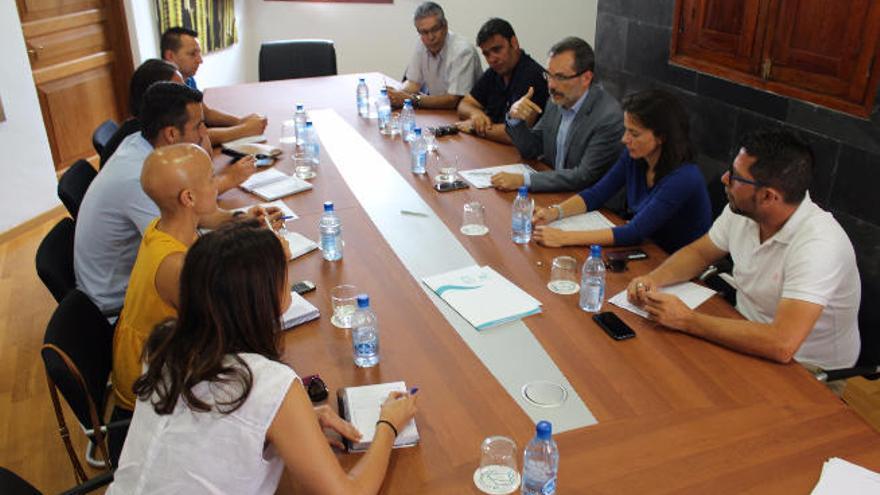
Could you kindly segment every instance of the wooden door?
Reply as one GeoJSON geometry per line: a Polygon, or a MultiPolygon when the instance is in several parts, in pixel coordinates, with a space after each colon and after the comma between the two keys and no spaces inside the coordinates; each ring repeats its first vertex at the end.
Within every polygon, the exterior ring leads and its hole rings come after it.
{"type": "Polygon", "coordinates": [[[776,30],[767,35],[774,40],[767,48],[767,55],[771,69],[766,78],[819,93],[859,103],[865,100],[873,64],[877,57],[880,34],[880,2],[873,0],[782,0],[778,12],[778,22],[772,23],[776,30]]]}
{"type": "Polygon", "coordinates": [[[766,3],[758,0],[684,0],[677,3],[675,22],[677,31],[673,39],[673,55],[693,57],[705,61],[713,62],[721,66],[743,71],[754,71],[759,62],[763,40],[761,34],[767,10],[766,3]]]}
{"type": "Polygon", "coordinates": [[[128,82],[133,68],[122,0],[16,0],[44,122],[56,170],[62,170],[78,159],[92,157],[96,154],[91,141],[92,131],[107,118],[119,122],[127,113],[128,82]]]}

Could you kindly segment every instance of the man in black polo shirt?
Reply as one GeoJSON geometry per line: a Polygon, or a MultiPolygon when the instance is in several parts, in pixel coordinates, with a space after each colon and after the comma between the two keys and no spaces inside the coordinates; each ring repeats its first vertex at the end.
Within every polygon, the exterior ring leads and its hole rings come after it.
{"type": "MultiPolygon", "coordinates": [[[[461,131],[470,132],[489,139],[511,145],[511,140],[505,129],[505,117],[511,105],[532,90],[531,100],[543,109],[548,98],[547,83],[543,76],[543,68],[519,47],[519,43],[512,27],[507,21],[499,18],[492,18],[482,26],[477,36],[477,44],[490,67],[483,74],[471,91],[459,103],[457,109],[460,118],[466,119],[456,124],[461,131]]],[[[535,114],[533,120],[525,123],[531,128],[539,115],[535,114]]]]}

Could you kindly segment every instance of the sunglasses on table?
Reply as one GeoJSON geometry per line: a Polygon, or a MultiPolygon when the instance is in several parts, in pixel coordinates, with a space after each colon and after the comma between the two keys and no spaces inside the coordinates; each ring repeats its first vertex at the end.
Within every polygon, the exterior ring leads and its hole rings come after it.
{"type": "Polygon", "coordinates": [[[314,403],[320,402],[324,400],[328,397],[328,390],[326,385],[318,374],[314,375],[310,375],[302,378],[302,382],[311,401],[314,403]]]}

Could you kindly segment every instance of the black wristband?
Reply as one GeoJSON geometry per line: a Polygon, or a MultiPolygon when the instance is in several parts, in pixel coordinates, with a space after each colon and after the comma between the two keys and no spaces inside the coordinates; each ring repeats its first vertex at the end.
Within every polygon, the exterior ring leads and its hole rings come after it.
{"type": "Polygon", "coordinates": [[[398,431],[396,427],[389,421],[383,419],[379,419],[376,423],[377,428],[379,424],[385,424],[391,428],[394,434],[395,439],[398,435],[398,431]]]}
{"type": "Polygon", "coordinates": [[[232,217],[234,218],[238,218],[247,214],[245,211],[237,210],[232,213],[232,217]]]}

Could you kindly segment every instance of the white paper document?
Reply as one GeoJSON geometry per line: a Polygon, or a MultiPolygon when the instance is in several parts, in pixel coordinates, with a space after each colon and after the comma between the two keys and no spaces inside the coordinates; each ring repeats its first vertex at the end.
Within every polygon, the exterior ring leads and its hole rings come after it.
{"type": "MultiPolygon", "coordinates": [[[[394,382],[346,388],[342,390],[341,397],[343,416],[351,422],[362,435],[360,441],[351,444],[350,450],[355,451],[366,450],[372,442],[375,435],[376,423],[380,417],[380,407],[390,393],[396,391],[407,392],[405,381],[394,382]]],[[[419,435],[415,421],[413,418],[401,429],[394,443],[394,448],[412,446],[418,443],[419,435]]]]}
{"type": "Polygon", "coordinates": [[[318,244],[310,239],[297,232],[289,231],[284,235],[288,243],[291,254],[290,260],[292,260],[310,252],[318,248],[318,244]]]}
{"type": "Polygon", "coordinates": [[[229,148],[233,148],[240,145],[244,144],[257,143],[263,143],[267,142],[267,137],[262,134],[256,135],[246,136],[233,141],[226,142],[223,146],[229,148]]]}
{"type": "Polygon", "coordinates": [[[541,312],[541,303],[537,300],[489,267],[480,267],[476,265],[424,278],[423,282],[465,319],[478,330],[481,330],[526,317],[541,312]]]}
{"type": "Polygon", "coordinates": [[[553,222],[547,225],[564,231],[583,231],[600,230],[614,227],[616,225],[597,210],[585,213],[571,216],[553,222]]]}
{"type": "Polygon", "coordinates": [[[521,164],[504,165],[485,168],[469,170],[464,170],[458,171],[460,175],[475,188],[480,189],[491,188],[491,176],[500,172],[517,173],[522,174],[536,172],[529,165],[521,164]]]}
{"type": "Polygon", "coordinates": [[[288,175],[273,168],[263,172],[257,173],[248,178],[240,187],[258,196],[267,201],[271,201],[312,188],[311,184],[297,177],[288,175]]]}
{"type": "MultiPolygon", "coordinates": [[[[677,296],[690,308],[693,309],[697,307],[714,295],[715,291],[691,282],[682,283],[660,288],[659,291],[677,296]]],[[[627,291],[623,290],[611,298],[608,302],[646,318],[650,315],[643,309],[629,302],[627,298],[627,291]]]]}
{"type": "Polygon", "coordinates": [[[299,218],[297,214],[288,206],[284,203],[283,199],[270,202],[262,203],[258,205],[253,205],[237,208],[230,211],[234,212],[241,211],[246,212],[254,206],[260,206],[264,208],[275,207],[279,208],[281,212],[282,216],[289,217],[288,220],[291,220],[299,218]]]}
{"type": "Polygon", "coordinates": [[[301,324],[315,319],[320,316],[319,310],[313,305],[306,300],[299,294],[295,292],[291,292],[292,301],[290,306],[282,316],[282,328],[286,330],[301,324]]]}
{"type": "Polygon", "coordinates": [[[880,474],[874,472],[839,458],[830,458],[824,463],[819,481],[810,495],[837,495],[841,494],[854,495],[875,495],[880,493],[880,474]]]}

